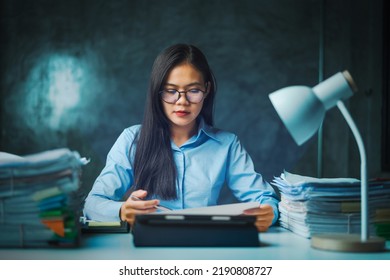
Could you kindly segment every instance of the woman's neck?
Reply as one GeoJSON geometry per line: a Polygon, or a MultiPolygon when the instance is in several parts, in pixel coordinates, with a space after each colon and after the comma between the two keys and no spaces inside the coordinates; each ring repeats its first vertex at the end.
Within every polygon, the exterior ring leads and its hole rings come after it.
{"type": "Polygon", "coordinates": [[[197,122],[192,122],[194,123],[190,126],[182,127],[173,125],[172,127],[171,125],[171,138],[174,143],[179,147],[183,145],[186,142],[194,135],[197,133],[198,126],[197,122]]]}

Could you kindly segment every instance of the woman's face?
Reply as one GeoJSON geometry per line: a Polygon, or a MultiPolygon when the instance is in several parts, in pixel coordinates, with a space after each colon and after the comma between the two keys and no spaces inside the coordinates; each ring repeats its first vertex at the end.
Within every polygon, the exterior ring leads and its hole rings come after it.
{"type": "Polygon", "coordinates": [[[196,120],[202,108],[204,99],[207,95],[205,82],[201,73],[191,65],[187,63],[183,63],[173,68],[168,75],[163,90],[176,90],[180,92],[187,91],[193,89],[198,89],[205,92],[204,97],[199,103],[190,103],[184,94],[180,94],[180,98],[173,104],[168,103],[161,100],[164,112],[170,122],[173,129],[178,128],[192,130],[196,124],[196,120]]]}

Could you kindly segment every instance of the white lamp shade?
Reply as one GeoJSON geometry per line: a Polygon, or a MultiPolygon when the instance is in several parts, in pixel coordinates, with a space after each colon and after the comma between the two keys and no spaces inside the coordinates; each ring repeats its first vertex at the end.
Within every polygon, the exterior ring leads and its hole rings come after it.
{"type": "Polygon", "coordinates": [[[361,232],[360,241],[350,234],[344,235],[329,235],[325,234],[317,236],[312,236],[312,246],[316,248],[328,250],[351,251],[378,251],[385,250],[385,239],[376,237],[368,238],[368,189],[366,159],[364,144],[361,136],[353,120],[341,99],[350,98],[357,89],[353,80],[348,71],[344,71],[336,74],[312,88],[304,86],[294,86],[283,88],[268,95],[279,116],[298,145],[300,145],[308,140],[317,130],[320,126],[324,118],[326,110],[330,109],[337,105],[348,124],[356,140],[358,146],[361,159],[361,232]]]}
{"type": "Polygon", "coordinates": [[[314,135],[320,126],[324,118],[326,110],[323,104],[311,88],[304,86],[291,86],[276,91],[270,94],[269,97],[279,116],[297,144],[300,145],[304,143],[314,135]]]}

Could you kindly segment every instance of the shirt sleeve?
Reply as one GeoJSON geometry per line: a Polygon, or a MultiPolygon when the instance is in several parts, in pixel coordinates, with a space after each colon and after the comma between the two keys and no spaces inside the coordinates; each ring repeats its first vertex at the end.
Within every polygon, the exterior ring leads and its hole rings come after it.
{"type": "Polygon", "coordinates": [[[236,135],[233,140],[230,147],[228,160],[226,180],[228,185],[237,199],[244,202],[255,201],[259,201],[260,204],[268,204],[273,207],[274,215],[273,224],[278,220],[279,214],[278,207],[279,199],[275,191],[271,185],[263,179],[261,175],[255,171],[253,161],[241,144],[236,135]]]}
{"type": "Polygon", "coordinates": [[[130,149],[135,137],[134,129],[129,128],[124,130],[118,138],[109,152],[107,156],[106,164],[102,171],[95,181],[93,186],[85,201],[84,210],[84,215],[89,219],[100,221],[120,221],[119,212],[120,208],[123,202],[122,200],[127,191],[133,185],[133,172],[132,165],[130,161],[130,149]]]}

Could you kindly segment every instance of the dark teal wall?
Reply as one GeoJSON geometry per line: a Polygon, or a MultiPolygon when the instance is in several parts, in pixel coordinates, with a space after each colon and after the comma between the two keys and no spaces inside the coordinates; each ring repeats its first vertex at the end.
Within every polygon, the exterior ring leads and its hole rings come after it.
{"type": "MultiPolygon", "coordinates": [[[[311,0],[297,1],[288,0],[274,1],[257,0],[223,1],[208,0],[164,1],[148,1],[48,0],[34,1],[11,0],[2,2],[1,12],[1,135],[0,150],[18,154],[26,154],[66,146],[91,159],[91,163],[84,168],[83,189],[88,190],[103,166],[106,155],[116,138],[125,127],[139,123],[142,119],[145,96],[151,66],[156,55],[164,48],[174,43],[181,42],[195,44],[204,51],[217,78],[218,88],[216,103],[216,126],[236,133],[252,156],[257,169],[268,181],[285,169],[292,169],[315,139],[301,147],[296,146],[281,124],[268,99],[268,93],[287,85],[297,84],[314,85],[318,82],[318,57],[320,22],[320,1],[311,0]]],[[[349,0],[343,6],[335,0],[329,11],[336,10],[334,16],[338,21],[331,26],[336,27],[345,21],[350,24],[348,16],[349,0]]],[[[341,58],[329,65],[325,72],[327,76],[351,66],[350,60],[341,58]]],[[[332,30],[332,36],[337,39],[347,34],[345,26],[332,30]]],[[[343,49],[335,57],[343,56],[349,49],[342,40],[343,49]]]]}

